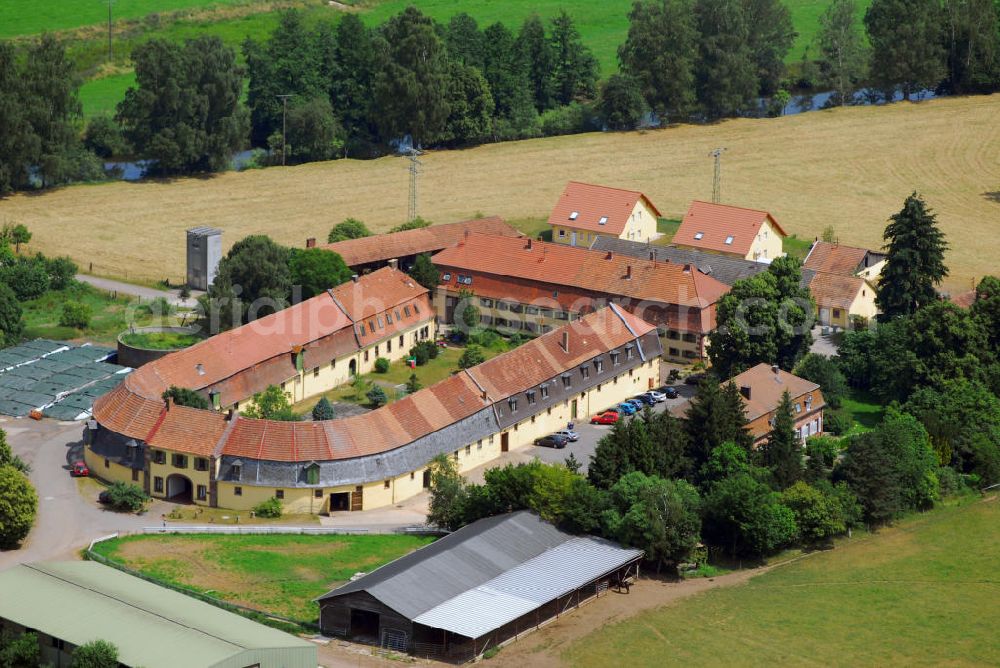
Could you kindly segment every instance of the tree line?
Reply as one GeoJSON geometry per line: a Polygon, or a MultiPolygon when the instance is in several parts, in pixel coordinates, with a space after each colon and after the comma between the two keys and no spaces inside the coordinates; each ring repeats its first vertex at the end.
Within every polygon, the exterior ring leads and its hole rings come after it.
{"type": "Polygon", "coordinates": [[[82,128],[77,78],[62,44],[48,35],[17,49],[8,41],[0,44],[0,193],[103,177],[101,158],[129,155],[148,160],[150,173],[177,174],[218,171],[229,167],[233,154],[248,145],[264,149],[258,158],[262,164],[376,156],[405,147],[449,147],[601,129],[625,130],[637,127],[651,110],[660,122],[702,121],[747,114],[780,114],[792,91],[820,86],[835,91],[830,104],[850,104],[863,89],[866,99],[891,99],[898,91],[908,98],[926,88],[948,93],[991,93],[1000,87],[1000,20],[993,0],[875,0],[861,19],[855,0],[834,0],[823,13],[812,54],[790,69],[784,63],[796,35],[787,6],[779,0],[637,0],[630,9],[628,36],[617,52],[621,71],[600,81],[597,61],[583,42],[571,16],[564,11],[547,22],[532,15],[515,31],[498,22],[482,28],[465,12],[441,25],[411,6],[372,29],[353,13],[309,28],[295,10],[288,11],[268,39],[242,43],[243,67],[234,50],[215,37],[204,36],[178,43],[154,38],[132,51],[136,80],[112,117],[96,117],[82,128]]]}

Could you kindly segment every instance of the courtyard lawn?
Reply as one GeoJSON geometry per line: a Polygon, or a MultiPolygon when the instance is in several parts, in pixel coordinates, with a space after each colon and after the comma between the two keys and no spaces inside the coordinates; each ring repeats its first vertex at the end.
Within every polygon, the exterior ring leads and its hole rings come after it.
{"type": "MultiPolygon", "coordinates": [[[[395,391],[395,386],[407,384],[411,374],[416,374],[422,389],[447,378],[459,370],[458,361],[465,348],[450,346],[440,349],[437,357],[426,364],[412,369],[404,359],[392,363],[386,373],[371,373],[360,376],[360,384],[346,384],[319,395],[314,396],[299,402],[292,407],[299,414],[309,413],[323,395],[332,402],[345,402],[368,405],[367,393],[376,383],[384,389],[389,403],[402,398],[407,393],[395,391]]],[[[490,359],[503,351],[482,348],[485,358],[490,359]]]]}
{"type": "Polygon", "coordinates": [[[147,332],[128,334],[122,337],[123,342],[128,345],[140,348],[158,350],[173,350],[188,347],[203,340],[196,335],[171,332],[147,332]]]}
{"type": "Polygon", "coordinates": [[[1000,664],[1000,643],[996,642],[996,620],[1000,614],[996,565],[1000,561],[1000,503],[996,496],[911,516],[897,526],[841,542],[835,549],[782,565],[739,586],[716,589],[599,629],[573,644],[562,656],[568,666],[748,665],[814,665],[818,666],[931,665],[967,666],[1000,664]]]}
{"type": "Polygon", "coordinates": [[[433,538],[401,535],[335,536],[269,535],[265,536],[193,535],[137,535],[100,543],[94,549],[98,554],[117,561],[134,570],[169,583],[189,588],[234,603],[305,622],[316,622],[319,607],[312,600],[348,580],[357,572],[368,572],[431,542],[433,538]]]}
{"type": "Polygon", "coordinates": [[[789,256],[804,260],[813,243],[813,240],[799,238],[795,233],[783,239],[783,249],[789,256]]]}

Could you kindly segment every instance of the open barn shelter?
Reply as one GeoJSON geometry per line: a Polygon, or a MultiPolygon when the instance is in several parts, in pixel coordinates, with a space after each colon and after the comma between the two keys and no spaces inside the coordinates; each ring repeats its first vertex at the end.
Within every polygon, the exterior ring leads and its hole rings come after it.
{"type": "Polygon", "coordinates": [[[615,587],[620,588],[636,578],[643,551],[625,548],[604,539],[568,534],[525,510],[478,521],[320,597],[320,626],[325,635],[346,637],[392,649],[445,660],[467,661],[544,623],[615,587]]]}

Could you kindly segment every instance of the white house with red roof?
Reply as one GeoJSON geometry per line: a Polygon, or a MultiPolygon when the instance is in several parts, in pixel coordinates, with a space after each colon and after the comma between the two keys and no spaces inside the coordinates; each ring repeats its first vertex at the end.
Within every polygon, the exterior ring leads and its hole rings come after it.
{"type": "Polygon", "coordinates": [[[576,246],[589,247],[598,237],[603,236],[642,242],[652,241],[657,235],[657,220],[661,214],[652,202],[642,192],[572,181],[567,184],[548,220],[552,233],[552,242],[576,246]]]}
{"type": "Polygon", "coordinates": [[[783,238],[788,235],[771,214],[766,211],[694,200],[690,206],[672,241],[673,245],[683,248],[689,248],[728,255],[758,262],[768,262],[783,255],[783,238]]]}

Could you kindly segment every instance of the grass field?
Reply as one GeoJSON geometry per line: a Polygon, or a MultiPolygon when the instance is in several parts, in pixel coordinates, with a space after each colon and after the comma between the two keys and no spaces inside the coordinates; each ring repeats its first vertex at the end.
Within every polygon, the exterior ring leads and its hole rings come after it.
{"type": "Polygon", "coordinates": [[[816,666],[899,665],[995,666],[1000,660],[1000,643],[996,642],[996,621],[1000,612],[1000,585],[995,568],[1000,559],[1000,504],[995,497],[989,501],[943,508],[905,520],[897,527],[841,543],[836,549],[784,565],[751,580],[747,585],[715,589],[676,604],[601,629],[574,644],[563,657],[568,666],[597,666],[620,665],[624,657],[628,666],[697,665],[812,665],[816,666]]]}
{"type": "Polygon", "coordinates": [[[202,340],[202,338],[191,334],[184,334],[173,332],[146,332],[128,334],[122,337],[123,342],[128,345],[146,349],[165,350],[173,350],[188,347],[202,340]]]}
{"type": "Polygon", "coordinates": [[[308,536],[286,535],[256,536],[174,536],[138,535],[100,543],[93,548],[100,554],[123,563],[128,567],[173,584],[184,586],[238,604],[305,622],[316,621],[319,607],[311,600],[348,580],[357,572],[367,572],[433,541],[426,537],[395,535],[347,536],[308,536]]]}
{"type": "Polygon", "coordinates": [[[84,339],[96,343],[115,346],[117,337],[131,325],[139,327],[151,325],[175,324],[172,319],[164,320],[158,315],[152,315],[133,299],[121,297],[114,299],[106,292],[81,282],[64,290],[51,290],[40,297],[22,303],[25,325],[24,335],[26,339],[45,338],[60,340],[84,339]],[[82,330],[58,324],[63,304],[69,301],[77,301],[89,306],[93,315],[88,327],[82,330]]]}
{"type": "MultiPolygon", "coordinates": [[[[734,119],[707,126],[689,125],[642,133],[596,133],[487,145],[467,150],[431,152],[422,157],[419,215],[436,222],[450,222],[483,213],[540,226],[569,179],[640,189],[648,194],[667,218],[681,217],[692,199],[710,197],[714,170],[708,152],[719,145],[729,147],[723,159],[722,201],[770,210],[787,230],[802,239],[811,239],[832,224],[843,243],[879,248],[887,218],[899,210],[908,193],[919,190],[936,213],[951,246],[947,259],[952,272],[945,285],[956,291],[968,290],[973,279],[997,271],[1000,237],[996,232],[1000,203],[992,194],[1000,190],[1000,95],[829,110],[774,119],[734,119]]],[[[0,220],[24,223],[35,233],[30,248],[54,255],[69,253],[83,266],[99,263],[105,273],[128,272],[129,278],[179,281],[183,278],[185,228],[209,223],[223,229],[225,247],[250,233],[265,233],[285,244],[303,246],[307,237],[324,238],[333,224],[351,215],[382,231],[406,219],[408,180],[404,158],[388,157],[369,161],[346,160],[186,179],[78,186],[0,200],[0,220]]]]}

